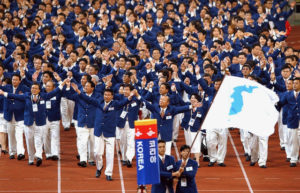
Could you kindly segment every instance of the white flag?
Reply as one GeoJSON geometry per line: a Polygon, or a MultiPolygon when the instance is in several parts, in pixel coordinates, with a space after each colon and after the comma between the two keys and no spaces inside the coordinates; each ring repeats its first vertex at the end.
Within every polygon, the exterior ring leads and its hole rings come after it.
{"type": "Polygon", "coordinates": [[[256,135],[264,137],[269,136],[274,133],[274,127],[278,119],[278,112],[275,107],[275,103],[277,103],[279,99],[275,92],[256,82],[248,79],[230,76],[225,76],[225,77],[211,106],[202,126],[202,129],[225,128],[233,127],[246,130],[256,135]]]}

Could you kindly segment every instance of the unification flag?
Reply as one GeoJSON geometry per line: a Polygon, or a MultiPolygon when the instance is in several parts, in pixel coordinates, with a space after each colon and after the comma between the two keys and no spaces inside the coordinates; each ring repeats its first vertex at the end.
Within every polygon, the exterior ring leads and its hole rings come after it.
{"type": "Polygon", "coordinates": [[[159,157],[158,156],[157,125],[157,119],[148,119],[146,120],[141,120],[135,121],[135,137],[136,155],[137,177],[137,181],[138,185],[156,184],[160,183],[159,157]]]}
{"type": "Polygon", "coordinates": [[[248,79],[230,76],[225,76],[225,77],[219,89],[203,123],[202,129],[225,128],[233,127],[246,130],[258,136],[265,137],[269,136],[274,133],[274,127],[278,119],[278,112],[275,107],[275,105],[279,100],[279,99],[275,92],[256,82],[248,79]]]}

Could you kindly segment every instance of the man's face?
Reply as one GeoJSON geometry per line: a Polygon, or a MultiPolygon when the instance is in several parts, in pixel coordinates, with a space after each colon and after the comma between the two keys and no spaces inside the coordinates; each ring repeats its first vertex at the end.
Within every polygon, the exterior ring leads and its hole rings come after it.
{"type": "Polygon", "coordinates": [[[161,55],[159,51],[160,50],[154,50],[152,54],[152,56],[155,60],[159,60],[159,59],[161,55]]]}
{"type": "Polygon", "coordinates": [[[250,69],[247,67],[243,67],[242,69],[242,73],[245,77],[249,76],[250,72],[250,69]]]}
{"type": "Polygon", "coordinates": [[[124,87],[123,92],[123,93],[125,97],[129,97],[130,96],[130,92],[131,92],[129,87],[124,87]]]}
{"type": "Polygon", "coordinates": [[[19,78],[20,77],[14,76],[12,78],[12,84],[14,87],[18,87],[21,81],[19,78]]]}
{"type": "Polygon", "coordinates": [[[240,55],[238,58],[240,64],[244,65],[246,63],[247,59],[244,55],[240,55]]]}
{"type": "Polygon", "coordinates": [[[159,91],[160,94],[163,95],[167,94],[168,92],[168,91],[165,85],[161,85],[159,91]]]}
{"type": "Polygon", "coordinates": [[[300,80],[294,80],[293,83],[293,87],[295,91],[299,92],[300,90],[300,80]]]}
{"type": "Polygon", "coordinates": [[[165,143],[161,143],[163,142],[159,143],[158,144],[158,151],[159,155],[164,156],[165,154],[166,149],[165,145],[166,147],[165,143]]]}
{"type": "Polygon", "coordinates": [[[160,107],[165,108],[169,105],[169,97],[167,96],[162,96],[160,99],[159,103],[160,107]]]}
{"type": "Polygon", "coordinates": [[[287,68],[286,68],[282,70],[281,73],[282,77],[285,79],[289,78],[291,74],[291,70],[287,68]]]}
{"type": "Polygon", "coordinates": [[[123,82],[125,83],[129,83],[130,81],[130,77],[127,75],[123,75],[123,82]]]}
{"type": "Polygon", "coordinates": [[[87,65],[84,61],[80,61],[79,65],[80,69],[80,70],[84,72],[87,65]]]}
{"type": "Polygon", "coordinates": [[[214,71],[210,68],[206,68],[205,67],[204,72],[210,75],[211,77],[213,75],[214,71]]]}
{"type": "Polygon", "coordinates": [[[48,92],[48,93],[54,90],[55,86],[54,88],[54,83],[52,81],[48,81],[46,84],[46,92],[48,92]]]}
{"type": "Polygon", "coordinates": [[[288,80],[286,83],[286,89],[289,91],[293,90],[293,81],[292,80],[288,80]]]}
{"type": "Polygon", "coordinates": [[[50,79],[51,81],[51,76],[50,78],[49,74],[44,74],[42,79],[44,84],[46,84],[50,79]]]}
{"type": "Polygon", "coordinates": [[[220,87],[221,83],[221,81],[217,81],[216,83],[215,81],[214,87],[216,91],[218,91],[220,87]]]}
{"type": "Polygon", "coordinates": [[[91,94],[93,92],[94,88],[95,87],[92,87],[90,82],[88,82],[86,83],[84,88],[86,93],[89,94],[91,94]]]}
{"type": "Polygon", "coordinates": [[[113,98],[113,96],[111,92],[106,91],[105,93],[104,91],[104,101],[106,102],[110,102],[113,98]]]}
{"type": "Polygon", "coordinates": [[[82,86],[86,84],[87,80],[87,77],[86,76],[82,76],[81,80],[81,84],[82,86]]]}
{"type": "Polygon", "coordinates": [[[181,156],[183,159],[187,159],[188,158],[189,150],[190,149],[184,149],[184,150],[180,152],[181,156]]]}
{"type": "Polygon", "coordinates": [[[31,93],[35,95],[38,95],[40,93],[40,89],[38,85],[32,85],[31,88],[31,93]]]}
{"type": "Polygon", "coordinates": [[[42,61],[39,59],[35,59],[34,62],[34,66],[36,70],[40,70],[41,69],[42,61]]]}

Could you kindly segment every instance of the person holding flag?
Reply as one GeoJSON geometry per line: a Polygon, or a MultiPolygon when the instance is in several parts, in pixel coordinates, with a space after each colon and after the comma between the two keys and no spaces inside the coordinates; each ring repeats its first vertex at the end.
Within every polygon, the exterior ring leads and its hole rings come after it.
{"type": "Polygon", "coordinates": [[[176,188],[176,193],[198,193],[195,178],[198,169],[198,165],[197,162],[189,158],[191,149],[191,147],[187,145],[183,145],[180,149],[180,154],[182,159],[177,162],[176,161],[175,170],[179,172],[177,176],[179,178],[178,181],[176,188]]]}
{"type": "Polygon", "coordinates": [[[151,190],[152,193],[165,193],[167,192],[172,193],[174,192],[173,187],[173,176],[177,176],[179,174],[178,170],[176,173],[175,170],[175,160],[173,156],[165,154],[166,150],[166,142],[162,140],[159,140],[158,143],[159,164],[160,170],[160,183],[158,184],[153,184],[151,190]]]}

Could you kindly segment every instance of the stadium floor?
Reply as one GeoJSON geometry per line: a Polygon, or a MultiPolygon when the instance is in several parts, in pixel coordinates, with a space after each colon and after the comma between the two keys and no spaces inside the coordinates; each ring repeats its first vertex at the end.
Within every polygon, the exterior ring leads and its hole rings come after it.
{"type": "MultiPolygon", "coordinates": [[[[39,167],[27,165],[27,154],[25,160],[20,161],[16,160],[9,160],[8,155],[2,155],[0,159],[0,192],[11,193],[15,192],[19,193],[74,192],[78,193],[115,192],[136,192],[136,172],[135,161],[132,168],[122,167],[118,158],[117,154],[115,154],[113,180],[112,182],[106,181],[104,171],[99,179],[94,177],[96,168],[90,165],[86,168],[77,167],[75,139],[75,131],[73,127],[69,132],[61,130],[61,161],[57,162],[43,159],[43,165],[39,167]]],[[[201,162],[201,166],[198,170],[196,180],[199,192],[254,192],[266,193],[277,192],[300,192],[300,164],[295,168],[290,168],[289,163],[285,162],[285,152],[280,150],[279,141],[277,132],[269,138],[269,155],[266,169],[259,168],[258,166],[250,167],[243,154],[242,145],[239,138],[238,130],[236,129],[230,132],[232,141],[228,137],[228,151],[225,161],[226,167],[208,167],[206,162],[201,162]],[[236,155],[234,148],[238,151],[236,155]]],[[[183,132],[181,130],[178,144],[172,148],[172,154],[178,160],[178,149],[184,142],[183,132]]]]}

